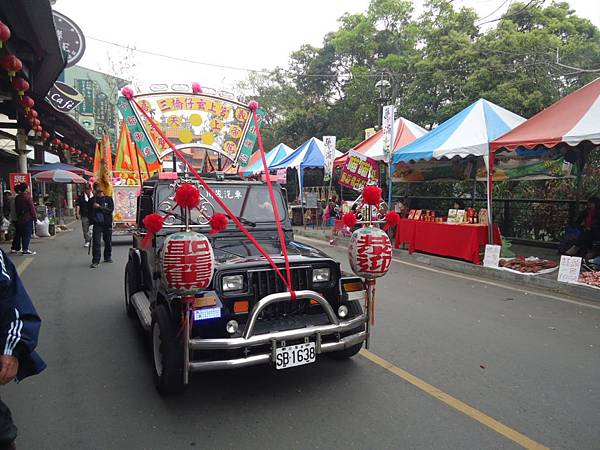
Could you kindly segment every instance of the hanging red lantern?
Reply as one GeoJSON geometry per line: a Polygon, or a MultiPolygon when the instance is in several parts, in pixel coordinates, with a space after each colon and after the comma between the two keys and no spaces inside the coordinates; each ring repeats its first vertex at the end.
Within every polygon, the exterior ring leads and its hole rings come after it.
{"type": "Polygon", "coordinates": [[[214,256],[212,247],[207,237],[199,233],[188,231],[171,234],[165,241],[161,259],[163,276],[168,287],[174,289],[195,292],[200,289],[208,288],[212,279],[214,266],[214,256]]]}
{"type": "Polygon", "coordinates": [[[36,132],[40,132],[41,133],[43,129],[41,126],[42,125],[38,125],[34,127],[34,129],[36,132]]]}
{"type": "Polygon", "coordinates": [[[11,37],[11,33],[10,29],[7,25],[0,21],[0,48],[2,48],[4,43],[8,41],[11,37]]]}
{"type": "Polygon", "coordinates": [[[13,54],[9,54],[0,59],[0,64],[7,72],[10,78],[16,76],[16,72],[22,70],[22,62],[18,57],[13,54]]]}
{"type": "Polygon", "coordinates": [[[50,134],[46,131],[42,131],[42,132],[41,136],[44,141],[48,140],[50,136],[50,134]]]}
{"type": "Polygon", "coordinates": [[[388,272],[392,259],[392,246],[389,237],[384,231],[377,227],[366,227],[355,230],[350,239],[348,254],[351,267],[355,274],[366,279],[374,279],[383,276],[388,272]]]}
{"type": "Polygon", "coordinates": [[[30,86],[29,82],[23,78],[21,77],[17,77],[13,79],[12,83],[12,87],[17,91],[19,96],[23,96],[25,92],[29,90],[30,86]]]}
{"type": "Polygon", "coordinates": [[[39,117],[38,116],[38,112],[36,110],[32,109],[30,109],[27,113],[27,117],[30,119],[39,117]]]}
{"type": "Polygon", "coordinates": [[[41,125],[41,123],[39,119],[35,118],[31,119],[30,118],[30,122],[33,127],[36,127],[41,125]]]}
{"type": "Polygon", "coordinates": [[[27,111],[35,105],[35,102],[31,97],[27,96],[23,96],[20,102],[21,104],[25,109],[27,111]]]}

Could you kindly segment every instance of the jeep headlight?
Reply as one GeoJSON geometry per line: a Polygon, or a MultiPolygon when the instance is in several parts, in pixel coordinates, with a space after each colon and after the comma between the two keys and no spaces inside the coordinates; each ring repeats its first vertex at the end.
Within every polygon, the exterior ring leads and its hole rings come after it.
{"type": "Polygon", "coordinates": [[[313,269],[312,281],[313,283],[317,283],[326,282],[330,280],[330,268],[315,268],[317,269],[313,269]]]}
{"type": "Polygon", "coordinates": [[[242,290],[244,287],[244,276],[240,274],[241,275],[236,275],[224,276],[222,279],[222,291],[233,291],[242,290]]]}

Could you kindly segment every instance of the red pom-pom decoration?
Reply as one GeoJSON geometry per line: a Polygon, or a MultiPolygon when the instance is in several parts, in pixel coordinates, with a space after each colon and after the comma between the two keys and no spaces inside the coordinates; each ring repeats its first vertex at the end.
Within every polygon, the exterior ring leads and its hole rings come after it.
{"type": "Polygon", "coordinates": [[[175,201],[177,205],[183,208],[187,208],[192,209],[196,208],[200,202],[200,193],[196,187],[189,183],[184,183],[178,187],[175,196],[175,201]]]}
{"type": "Polygon", "coordinates": [[[349,228],[351,228],[355,226],[357,222],[357,218],[355,214],[353,212],[349,212],[343,215],[342,219],[343,223],[349,228]]]}
{"type": "Polygon", "coordinates": [[[253,112],[254,112],[258,109],[259,105],[259,103],[255,100],[251,100],[248,104],[248,108],[253,112]]]}
{"type": "Polygon", "coordinates": [[[11,83],[13,88],[17,91],[20,96],[23,96],[25,92],[29,90],[30,86],[30,85],[27,80],[21,77],[17,77],[13,79],[12,83],[11,83]]]}
{"type": "Polygon", "coordinates": [[[211,226],[211,230],[208,234],[215,234],[226,229],[228,223],[228,219],[226,215],[218,213],[215,213],[209,221],[209,225],[211,226]]]}
{"type": "Polygon", "coordinates": [[[386,215],[385,219],[386,223],[384,227],[383,228],[384,231],[388,229],[390,227],[394,227],[398,225],[400,221],[400,215],[395,211],[389,211],[386,215]]]}
{"type": "Polygon", "coordinates": [[[9,40],[11,36],[11,32],[9,27],[5,24],[2,22],[0,22],[0,48],[2,48],[3,44],[4,43],[9,40]]]}
{"type": "Polygon", "coordinates": [[[200,83],[196,82],[192,82],[191,86],[192,88],[192,92],[195,94],[200,94],[203,92],[200,83]]]}
{"type": "Polygon", "coordinates": [[[126,86],[121,91],[122,94],[128,99],[132,99],[134,95],[133,91],[130,87],[126,86]]]}
{"type": "Polygon", "coordinates": [[[382,196],[382,190],[378,187],[373,185],[369,185],[364,188],[362,195],[364,203],[371,205],[377,205],[381,202],[382,196]]]}
{"type": "Polygon", "coordinates": [[[155,233],[159,232],[162,228],[164,224],[164,218],[155,212],[144,217],[143,222],[145,228],[147,233],[142,242],[142,247],[147,248],[151,242],[153,238],[155,233]]]}

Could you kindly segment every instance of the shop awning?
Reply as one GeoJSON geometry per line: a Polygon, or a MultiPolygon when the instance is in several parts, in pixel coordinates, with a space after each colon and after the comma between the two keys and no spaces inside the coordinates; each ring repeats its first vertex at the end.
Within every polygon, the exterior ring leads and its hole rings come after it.
{"type": "MultiPolygon", "coordinates": [[[[280,143],[268,152],[265,157],[267,163],[267,167],[270,168],[277,164],[293,152],[293,149],[282,143],[280,143]]],[[[250,176],[262,173],[264,170],[262,158],[258,157],[256,161],[252,164],[246,168],[242,172],[244,176],[250,176]]]]}
{"type": "Polygon", "coordinates": [[[491,150],[495,151],[503,148],[512,151],[520,147],[531,149],[539,145],[550,148],[562,143],[572,146],[588,141],[594,144],[600,144],[600,77],[580,89],[566,96],[507,133],[498,138],[491,143],[491,150]]]}

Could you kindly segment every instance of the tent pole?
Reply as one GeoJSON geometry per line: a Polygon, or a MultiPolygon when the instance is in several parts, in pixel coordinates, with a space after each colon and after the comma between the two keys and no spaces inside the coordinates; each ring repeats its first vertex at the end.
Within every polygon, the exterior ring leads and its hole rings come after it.
{"type": "Polygon", "coordinates": [[[492,202],[493,178],[494,157],[494,153],[489,148],[488,153],[488,165],[487,188],[487,198],[488,220],[488,241],[491,245],[494,243],[493,238],[493,225],[492,202]]]}

